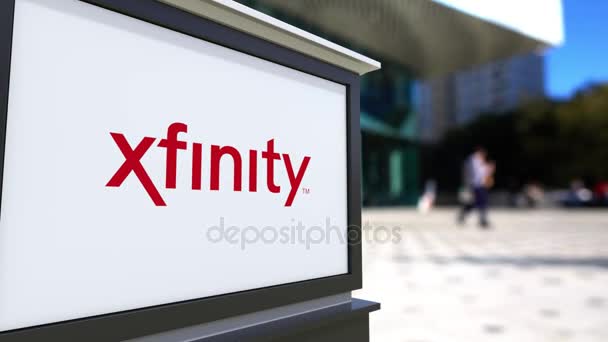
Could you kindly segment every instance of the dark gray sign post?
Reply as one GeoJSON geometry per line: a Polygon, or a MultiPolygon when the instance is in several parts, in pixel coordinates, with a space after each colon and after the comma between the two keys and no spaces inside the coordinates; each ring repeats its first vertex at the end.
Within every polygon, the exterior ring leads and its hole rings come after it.
{"type": "MultiPolygon", "coordinates": [[[[342,157],[345,165],[336,164],[345,170],[343,179],[327,179],[328,184],[344,182],[344,225],[342,235],[347,239],[335,248],[344,248],[344,267],[316,272],[332,263],[341,266],[333,260],[323,259],[323,255],[313,254],[308,247],[301,253],[303,260],[309,260],[310,270],[286,282],[279,270],[274,273],[279,280],[254,279],[270,266],[260,265],[259,273],[243,274],[241,280],[253,285],[238,287],[239,277],[226,270],[226,277],[232,277],[236,286],[228,289],[215,289],[214,284],[200,283],[186,284],[193,289],[192,293],[203,294],[172,296],[180,300],[166,299],[165,293],[172,293],[170,288],[154,287],[163,299],[150,301],[148,296],[138,304],[125,304],[120,301],[134,298],[142,291],[133,290],[129,286],[117,286],[113,296],[106,291],[110,283],[105,276],[114,277],[121,264],[96,269],[82,261],[82,280],[91,286],[90,278],[105,272],[98,282],[100,289],[74,287],[74,291],[63,291],[74,284],[73,273],[66,272],[61,265],[43,277],[37,278],[36,272],[32,271],[31,282],[20,284],[13,275],[29,274],[29,265],[19,270],[0,268],[0,341],[117,341],[135,339],[140,341],[249,341],[252,340],[278,340],[279,341],[369,341],[368,313],[379,309],[380,304],[351,298],[351,292],[362,287],[362,271],[361,271],[360,127],[359,127],[359,75],[380,68],[379,63],[228,0],[3,0],[0,4],[0,172],[3,186],[0,211],[0,237],[14,240],[6,241],[4,245],[23,243],[14,252],[29,258],[36,250],[22,252],[33,245],[47,248],[41,241],[30,241],[31,244],[17,237],[19,232],[46,232],[65,228],[46,222],[45,227],[37,227],[34,219],[21,219],[22,212],[14,203],[28,203],[28,187],[21,189],[19,166],[36,157],[20,150],[23,146],[16,146],[18,137],[30,134],[18,127],[24,116],[43,119],[57,110],[57,116],[80,103],[91,110],[115,102],[128,103],[129,95],[119,100],[109,95],[112,88],[140,82],[139,76],[127,76],[119,72],[111,77],[112,86],[88,94],[95,102],[87,102],[81,98],[85,95],[70,98],[70,89],[49,100],[58,106],[44,106],[47,112],[28,110],[28,106],[46,100],[36,95],[24,101],[23,91],[34,89],[34,84],[52,84],[62,88],[64,77],[49,79],[46,73],[37,73],[34,79],[27,72],[43,65],[57,49],[47,38],[35,44],[24,40],[37,38],[29,33],[31,25],[46,25],[51,30],[58,25],[74,25],[72,30],[77,31],[87,26],[77,26],[88,21],[96,21],[96,44],[107,46],[103,53],[108,55],[98,60],[80,61],[88,64],[84,71],[101,67],[107,61],[127,51],[116,39],[100,39],[104,31],[110,35],[124,30],[125,34],[134,32],[134,27],[142,32],[158,32],[160,38],[150,44],[181,41],[182,35],[188,37],[188,47],[192,51],[198,51],[197,41],[245,65],[258,65],[253,70],[275,70],[277,67],[286,68],[283,76],[295,71],[310,85],[326,82],[329,88],[343,89],[343,113],[336,114],[346,125],[332,137],[344,147],[342,157]],[[74,313],[62,308],[61,301],[52,306],[54,292],[73,307],[80,308],[78,301],[107,304],[109,309],[100,310],[93,304],[85,312],[74,313]],[[43,54],[35,57],[22,55],[26,51],[48,43],[49,57],[43,54]],[[1,298],[24,298],[23,303],[2,301],[1,298]],[[82,297],[72,297],[72,292],[87,291],[90,294],[82,297]],[[19,291],[32,291],[30,296],[19,291]],[[26,222],[23,227],[14,222],[26,222]],[[243,58],[256,59],[250,63],[243,58]],[[40,17],[32,20],[33,13],[40,17]],[[205,286],[205,291],[195,291],[205,286]],[[34,311],[47,314],[32,314],[34,311]]],[[[63,173],[75,172],[87,198],[69,199],[77,206],[86,201],[100,213],[98,221],[111,214],[111,201],[120,201],[125,192],[140,196],[142,187],[134,180],[139,179],[154,202],[145,197],[143,203],[126,200],[120,207],[133,206],[133,210],[156,213],[151,210],[175,210],[177,200],[174,198],[161,198],[159,193],[176,187],[161,179],[162,186],[145,179],[154,178],[155,167],[165,169],[164,162],[152,167],[149,160],[143,160],[143,149],[158,146],[167,148],[167,179],[169,179],[169,132],[165,141],[151,143],[156,138],[143,138],[139,146],[131,135],[116,133],[121,116],[107,128],[125,156],[125,169],[116,171],[115,165],[105,179],[86,176],[87,164],[99,162],[106,154],[113,158],[118,149],[111,143],[110,134],[98,135],[106,140],[101,143],[93,141],[97,136],[91,132],[91,141],[74,142],[75,146],[109,146],[108,151],[93,152],[75,157],[80,163],[71,166],[48,165],[48,174],[41,188],[64,177],[63,173]],[[139,153],[139,162],[128,159],[139,153]],[[89,186],[89,180],[103,181],[89,186]],[[106,203],[106,208],[95,203],[106,203]]],[[[256,171],[251,159],[256,156],[254,149],[249,154],[249,182],[247,195],[237,185],[237,150],[227,150],[234,160],[235,192],[223,195],[240,200],[238,196],[266,196],[273,201],[275,197],[269,197],[279,190],[266,191],[265,183],[255,184],[256,171]]],[[[320,188],[293,188],[287,201],[282,196],[276,210],[299,210],[315,200],[314,192],[320,188]]],[[[50,241],[47,243],[68,248],[94,242],[86,232],[104,237],[100,231],[92,228],[96,223],[85,224],[72,236],[50,241]]],[[[60,131],[68,127],[73,133],[81,129],[78,122],[59,122],[53,127],[46,128],[60,130],[48,138],[43,143],[62,145],[67,133],[60,131]]],[[[192,171],[194,168],[196,157],[199,152],[199,164],[209,163],[200,146],[208,149],[207,141],[193,143],[194,150],[180,151],[178,157],[192,155],[192,171]]],[[[320,165],[313,154],[308,171],[305,165],[298,181],[304,179],[304,171],[321,175],[336,168],[320,165]]],[[[133,253],[125,253],[124,259],[150,252],[150,258],[166,251],[140,248],[144,240],[133,240],[133,253]]],[[[107,81],[91,73],[92,76],[78,78],[80,84],[70,85],[79,91],[107,81]]],[[[189,87],[176,82],[170,89],[176,91],[166,95],[185,99],[185,94],[194,94],[191,81],[189,87]]],[[[195,173],[192,175],[192,190],[200,191],[200,196],[215,196],[212,185],[210,190],[195,180],[195,173]]],[[[159,75],[173,77],[172,70],[182,67],[168,62],[173,55],[159,56],[168,61],[161,66],[168,71],[159,75]]],[[[229,255],[211,256],[222,266],[222,258],[247,258],[247,254],[237,249],[229,255]]],[[[73,190],[63,183],[50,202],[60,201],[73,190]]],[[[219,95],[237,103],[243,97],[237,90],[224,90],[219,95]]],[[[239,75],[233,75],[228,69],[212,77],[239,82],[239,75]]],[[[142,116],[144,120],[128,129],[136,133],[138,125],[155,125],[151,116],[142,116]]],[[[37,260],[63,255],[65,249],[58,247],[37,260]]],[[[62,260],[72,264],[88,257],[71,254],[62,260]]],[[[298,127],[290,127],[290,120],[277,124],[277,130],[292,129],[297,132],[298,127]]],[[[24,258],[9,255],[14,249],[7,250],[5,262],[18,262],[24,258]]],[[[256,214],[247,208],[233,207],[230,212],[256,214]]],[[[100,250],[108,252],[108,261],[116,255],[112,245],[100,250]]],[[[288,179],[292,182],[298,177],[288,169],[293,165],[286,162],[288,179]]],[[[153,104],[167,99],[152,95],[145,101],[153,104]]],[[[171,277],[171,268],[164,268],[166,275],[146,273],[146,276],[171,277]]],[[[128,284],[141,275],[136,268],[132,272],[132,278],[122,280],[128,284]]],[[[71,152],[59,147],[51,152],[59,156],[71,152]]],[[[309,141],[291,145],[294,149],[315,143],[309,141]]],[[[218,124],[229,113],[215,113],[218,124]]],[[[116,240],[134,238],[125,233],[115,237],[116,240]]],[[[215,120],[203,120],[204,126],[213,127],[215,120]]],[[[189,272],[204,274],[205,269],[193,268],[189,272]]],[[[204,166],[199,178],[210,177],[204,166]]],[[[138,283],[141,290],[156,284],[138,283]]],[[[179,235],[179,224],[169,228],[179,235]]],[[[272,257],[277,260],[289,258],[279,254],[272,257]]],[[[165,234],[164,226],[152,232],[165,234]]],[[[119,227],[121,233],[130,230],[129,226],[119,227]]],[[[158,123],[165,129],[172,121],[158,123]]],[[[135,94],[143,86],[131,86],[135,94]]],[[[174,149],[190,149],[190,143],[174,149]]],[[[138,74],[143,78],[155,70],[138,74]]],[[[141,236],[148,243],[152,239],[150,236],[141,236]]],[[[191,258],[180,259],[185,263],[193,262],[191,258]]],[[[286,259],[281,267],[291,267],[286,259]]],[[[177,253],[166,253],[167,260],[177,253]]],[[[103,258],[90,259],[102,264],[103,258]]],[[[50,235],[31,235],[30,239],[50,235]]],[[[258,205],[254,199],[247,207],[258,205]]],[[[293,106],[305,106],[305,103],[293,103],[293,106]]],[[[41,164],[39,173],[47,172],[41,164]]],[[[199,215],[213,215],[202,210],[199,215]]],[[[223,136],[231,137],[232,132],[225,132],[223,136]]],[[[93,131],[100,125],[89,125],[93,131]]],[[[180,134],[186,134],[185,123],[180,134]]],[[[79,32],[86,39],[88,32],[79,32]]],[[[276,158],[288,158],[286,153],[276,158]]],[[[210,201],[222,201],[218,196],[210,201]]],[[[123,116],[132,114],[126,109],[123,116]]],[[[182,167],[182,164],[173,165],[173,168],[182,167]]],[[[147,214],[138,214],[142,220],[147,214]]],[[[70,65],[60,66],[69,70],[70,65]]],[[[272,99],[272,88],[268,98],[272,99]]],[[[320,127],[323,122],[314,123],[320,127]]],[[[29,215],[36,215],[36,212],[29,212],[29,215]]],[[[259,159],[258,169],[263,159],[259,159]]],[[[30,264],[33,269],[39,266],[30,264]]]]}

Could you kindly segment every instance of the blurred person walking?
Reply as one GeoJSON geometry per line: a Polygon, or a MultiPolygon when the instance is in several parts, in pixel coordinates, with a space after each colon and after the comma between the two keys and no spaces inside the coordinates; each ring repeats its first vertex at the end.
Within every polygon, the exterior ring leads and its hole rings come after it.
{"type": "Polygon", "coordinates": [[[469,192],[472,196],[471,200],[463,202],[461,209],[458,215],[458,223],[464,224],[467,216],[475,207],[479,213],[479,225],[483,228],[489,228],[488,213],[488,189],[493,186],[494,181],[493,177],[495,169],[495,163],[487,161],[487,153],[485,149],[481,147],[477,147],[473,153],[465,160],[463,168],[463,180],[464,190],[469,192]]]}
{"type": "Polygon", "coordinates": [[[420,198],[418,202],[418,208],[419,212],[425,214],[429,212],[433,208],[436,195],[436,182],[434,179],[430,179],[425,182],[425,189],[423,194],[420,198]]]}

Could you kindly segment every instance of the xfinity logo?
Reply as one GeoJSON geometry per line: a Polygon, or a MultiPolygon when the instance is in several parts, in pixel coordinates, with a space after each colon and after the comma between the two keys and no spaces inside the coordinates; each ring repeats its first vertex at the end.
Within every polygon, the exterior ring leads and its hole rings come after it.
{"type": "MultiPolygon", "coordinates": [[[[208,160],[210,165],[207,173],[203,172],[203,144],[194,142],[189,144],[185,141],[178,140],[179,133],[187,133],[188,125],[177,122],[170,125],[167,130],[167,137],[160,140],[156,146],[166,150],[166,166],[165,189],[176,189],[176,181],[178,150],[190,150],[190,156],[192,160],[191,183],[191,190],[203,190],[202,182],[203,174],[209,174],[209,190],[220,191],[220,162],[223,157],[231,158],[234,166],[233,173],[234,177],[233,190],[238,192],[242,191],[243,158],[240,152],[232,146],[226,146],[210,145],[208,160]]],[[[150,137],[144,137],[134,148],[122,133],[111,132],[110,135],[123,155],[125,160],[106,185],[108,187],[120,187],[128,175],[132,173],[136,176],[149,196],[156,206],[166,206],[166,203],[141,162],[142,158],[155,143],[158,138],[150,137]]],[[[290,155],[286,153],[277,153],[274,149],[275,140],[271,139],[266,142],[266,150],[261,152],[261,158],[266,160],[266,188],[272,193],[280,193],[282,189],[281,185],[277,185],[274,179],[275,161],[282,161],[289,179],[289,191],[284,206],[291,207],[311,158],[306,155],[295,173],[290,155]]],[[[257,177],[258,150],[248,150],[248,192],[258,192],[257,177]]]]}

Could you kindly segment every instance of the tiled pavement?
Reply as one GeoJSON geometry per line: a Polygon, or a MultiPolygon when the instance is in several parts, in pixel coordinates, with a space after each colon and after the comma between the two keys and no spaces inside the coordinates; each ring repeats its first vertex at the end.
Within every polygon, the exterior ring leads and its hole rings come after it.
{"type": "Polygon", "coordinates": [[[364,237],[363,259],[364,289],[353,293],[357,297],[382,302],[382,310],[371,314],[371,341],[431,342],[436,341],[520,341],[608,341],[608,211],[496,211],[491,213],[493,229],[485,231],[476,228],[474,216],[466,227],[459,227],[454,223],[455,211],[443,209],[422,215],[410,209],[364,210],[363,221],[371,224],[371,232],[378,231],[377,241],[373,241],[373,234],[364,237]],[[387,242],[385,232],[398,226],[399,242],[387,242]]]}

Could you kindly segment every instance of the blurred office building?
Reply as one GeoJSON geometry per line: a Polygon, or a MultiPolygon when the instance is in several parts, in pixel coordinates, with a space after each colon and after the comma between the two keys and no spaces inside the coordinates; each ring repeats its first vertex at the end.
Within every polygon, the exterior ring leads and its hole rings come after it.
{"type": "MultiPolygon", "coordinates": [[[[456,72],[521,55],[541,63],[540,77],[542,81],[542,57],[530,54],[561,43],[563,39],[562,8],[560,0],[357,0],[237,0],[243,4],[277,19],[369,56],[382,62],[382,69],[365,75],[361,84],[362,173],[363,204],[369,206],[384,205],[413,204],[417,200],[423,181],[419,175],[419,142],[425,137],[419,129],[428,117],[427,113],[416,113],[419,102],[416,84],[421,80],[438,79],[456,72]]],[[[481,106],[475,97],[477,91],[494,92],[484,81],[477,82],[469,79],[478,77],[474,72],[469,76],[446,81],[465,83],[468,101],[455,109],[450,98],[461,94],[445,91],[446,108],[455,112],[440,126],[465,121],[481,106]]],[[[498,62],[497,73],[492,66],[487,77],[505,80],[512,76],[508,68],[498,62]]],[[[506,105],[511,101],[507,90],[496,89],[495,93],[501,96],[488,95],[489,101],[506,105]]],[[[531,94],[542,88],[542,84],[535,84],[529,88],[531,94]]],[[[520,96],[522,87],[518,87],[515,97],[520,96]]]]}
{"type": "Polygon", "coordinates": [[[429,142],[437,142],[447,130],[455,126],[465,124],[485,113],[503,113],[513,109],[524,103],[544,97],[544,57],[542,51],[515,56],[504,60],[496,61],[447,75],[420,81],[417,90],[419,121],[419,136],[422,141],[429,142]]]}

